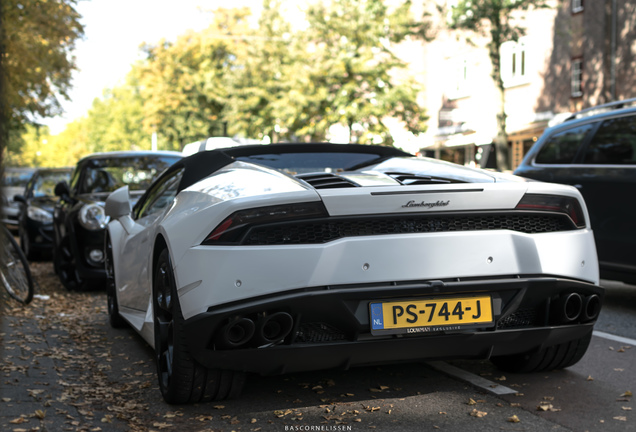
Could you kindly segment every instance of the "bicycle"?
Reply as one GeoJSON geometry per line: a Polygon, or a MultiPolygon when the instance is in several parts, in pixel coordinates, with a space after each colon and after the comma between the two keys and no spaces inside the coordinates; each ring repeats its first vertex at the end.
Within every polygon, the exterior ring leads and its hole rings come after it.
{"type": "Polygon", "coordinates": [[[34,294],[34,284],[28,261],[23,252],[8,229],[2,224],[0,231],[0,278],[5,289],[11,297],[25,305],[32,301],[34,294]]]}

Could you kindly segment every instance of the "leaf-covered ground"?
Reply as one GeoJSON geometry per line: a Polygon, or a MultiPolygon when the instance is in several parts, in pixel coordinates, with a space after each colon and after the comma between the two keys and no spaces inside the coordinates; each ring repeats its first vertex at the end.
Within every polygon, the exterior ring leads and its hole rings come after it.
{"type": "MultiPolygon", "coordinates": [[[[154,355],[143,339],[130,329],[116,330],[109,326],[104,292],[68,292],[60,285],[50,262],[33,262],[31,268],[37,282],[36,297],[30,306],[21,307],[0,290],[0,431],[19,432],[42,431],[141,431],[246,431],[255,432],[299,430],[389,430],[393,432],[416,430],[539,430],[564,431],[570,429],[561,426],[571,408],[560,400],[546,399],[542,392],[530,398],[530,389],[526,384],[518,397],[498,398],[449,378],[422,363],[351,369],[347,371],[327,371],[272,377],[251,376],[242,397],[237,400],[171,407],[162,400],[156,381],[154,355]]],[[[611,399],[613,409],[603,413],[608,419],[604,426],[630,424],[631,393],[623,393],[620,402],[611,399]]],[[[512,377],[493,375],[493,382],[515,387],[512,377]]],[[[568,372],[569,376],[587,384],[595,384],[588,372],[580,376],[568,372]]],[[[588,424],[598,426],[599,421],[595,413],[588,424]]],[[[559,388],[566,389],[560,374],[559,388]]]]}

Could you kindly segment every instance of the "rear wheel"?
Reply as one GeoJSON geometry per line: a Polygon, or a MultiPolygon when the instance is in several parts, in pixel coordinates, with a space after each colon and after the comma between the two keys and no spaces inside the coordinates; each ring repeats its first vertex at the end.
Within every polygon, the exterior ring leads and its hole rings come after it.
{"type": "Polygon", "coordinates": [[[119,313],[116,288],[112,248],[112,244],[108,235],[107,234],[105,244],[105,258],[106,280],[107,308],[108,306],[109,322],[112,328],[123,328],[127,326],[127,323],[119,313]]]}
{"type": "Polygon", "coordinates": [[[579,339],[545,348],[538,351],[515,355],[494,357],[490,359],[499,369],[509,372],[524,373],[539,372],[566,368],[575,364],[583,357],[589,345],[593,333],[590,331],[589,335],[579,339]]]}
{"type": "Polygon", "coordinates": [[[241,372],[213,369],[208,369],[197,363],[190,354],[187,346],[184,325],[184,320],[180,307],[170,258],[168,250],[163,250],[160,255],[155,269],[153,283],[153,306],[155,347],[158,379],[161,392],[166,402],[173,404],[192,403],[213,400],[220,400],[239,396],[245,380],[245,374],[241,372]]]}

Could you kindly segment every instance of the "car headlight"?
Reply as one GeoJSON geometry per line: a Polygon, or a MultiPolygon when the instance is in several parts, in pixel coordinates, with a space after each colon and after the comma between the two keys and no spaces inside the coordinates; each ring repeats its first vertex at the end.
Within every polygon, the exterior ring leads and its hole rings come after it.
{"type": "Polygon", "coordinates": [[[83,206],[80,210],[79,215],[79,220],[81,225],[85,228],[92,231],[100,230],[105,228],[110,218],[106,215],[103,207],[97,204],[88,204],[83,206]]]}
{"type": "Polygon", "coordinates": [[[43,224],[48,224],[53,222],[53,218],[51,213],[39,207],[29,206],[27,209],[27,215],[29,219],[39,222],[43,224]]]}

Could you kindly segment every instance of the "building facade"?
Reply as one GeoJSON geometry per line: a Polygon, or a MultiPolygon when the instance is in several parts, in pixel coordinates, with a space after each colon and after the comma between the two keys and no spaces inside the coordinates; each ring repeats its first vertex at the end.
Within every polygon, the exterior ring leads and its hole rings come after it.
{"type": "MultiPolygon", "coordinates": [[[[518,24],[527,30],[519,40],[504,43],[501,48],[501,71],[505,89],[505,106],[511,165],[514,170],[537,138],[550,123],[558,122],[570,113],[592,106],[616,100],[636,97],[636,0],[553,0],[549,8],[535,9],[516,16],[518,24]]],[[[486,45],[488,41],[484,36],[447,30],[443,24],[445,17],[440,15],[436,38],[423,46],[424,57],[413,64],[425,87],[424,103],[430,116],[429,127],[419,143],[421,153],[461,164],[495,168],[492,142],[496,134],[497,99],[498,91],[491,76],[492,68],[486,45]]]]}

